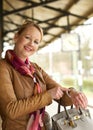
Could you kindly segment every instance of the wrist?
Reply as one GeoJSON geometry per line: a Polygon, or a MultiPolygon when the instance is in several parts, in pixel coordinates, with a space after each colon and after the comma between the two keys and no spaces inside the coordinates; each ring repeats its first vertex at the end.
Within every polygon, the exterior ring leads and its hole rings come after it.
{"type": "Polygon", "coordinates": [[[70,87],[67,93],[68,96],[71,97],[73,93],[74,91],[75,93],[76,89],[72,87],[70,87]]]}

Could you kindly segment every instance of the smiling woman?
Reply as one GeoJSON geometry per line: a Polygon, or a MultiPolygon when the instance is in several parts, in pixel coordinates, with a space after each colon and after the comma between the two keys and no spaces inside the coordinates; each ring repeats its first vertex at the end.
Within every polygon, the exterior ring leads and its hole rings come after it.
{"type": "Polygon", "coordinates": [[[29,22],[24,23],[17,33],[16,33],[14,37],[15,45],[14,50],[17,56],[21,58],[25,61],[27,57],[31,56],[33,53],[37,51],[38,47],[39,44],[42,38],[43,32],[42,34],[42,29],[39,28],[39,26],[35,26],[37,25],[33,23],[29,21],[29,22]]]}
{"type": "Polygon", "coordinates": [[[43,31],[41,27],[37,24],[36,23],[31,21],[32,20],[25,20],[23,24],[22,23],[22,27],[21,25],[18,32],[18,34],[22,34],[20,33],[24,31],[23,30],[27,28],[28,27],[30,26],[28,25],[36,27],[39,31],[41,34],[41,41],[43,37],[43,31]]]}
{"type": "Polygon", "coordinates": [[[65,102],[67,104],[72,104],[72,103],[77,107],[78,107],[78,103],[83,108],[87,107],[87,99],[85,95],[75,90],[71,90],[63,87],[51,78],[40,66],[35,63],[34,63],[29,60],[29,56],[32,56],[37,50],[40,43],[42,39],[43,33],[41,28],[36,24],[31,21],[30,21],[23,24],[18,31],[14,36],[14,38],[15,46],[13,50],[7,50],[6,53],[5,58],[0,60],[0,112],[2,120],[2,130],[48,130],[52,128],[46,128],[46,121],[48,121],[49,117],[45,111],[45,107],[53,102],[51,101],[56,99],[57,103],[60,98],[61,98],[61,100],[65,102]],[[70,97],[66,94],[70,91],[70,97]],[[69,98],[64,98],[64,97],[68,97],[69,98]]]}

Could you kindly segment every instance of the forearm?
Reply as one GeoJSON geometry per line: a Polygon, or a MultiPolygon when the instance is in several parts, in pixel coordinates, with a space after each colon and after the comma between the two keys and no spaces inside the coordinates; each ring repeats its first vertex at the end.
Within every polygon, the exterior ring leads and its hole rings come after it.
{"type": "Polygon", "coordinates": [[[51,96],[46,92],[39,94],[35,96],[25,99],[17,101],[16,99],[16,101],[12,101],[8,103],[5,109],[5,112],[8,117],[12,119],[15,119],[21,116],[28,114],[30,114],[30,113],[42,108],[46,106],[47,105],[49,105],[52,101],[51,96]]]}
{"type": "Polygon", "coordinates": [[[58,100],[55,100],[59,103],[61,104],[59,105],[65,106],[69,106],[73,105],[73,103],[71,99],[71,96],[70,98],[66,92],[65,92],[63,96],[63,97],[58,100]]]}

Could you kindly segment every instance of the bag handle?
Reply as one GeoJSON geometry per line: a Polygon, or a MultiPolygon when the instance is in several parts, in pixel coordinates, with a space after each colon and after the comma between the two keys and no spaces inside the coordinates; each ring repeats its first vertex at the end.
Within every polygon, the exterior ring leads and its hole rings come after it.
{"type": "MultiPolygon", "coordinates": [[[[68,120],[69,118],[70,120],[70,116],[67,110],[65,105],[63,106],[68,120]]],[[[61,104],[61,100],[60,98],[58,105],[58,113],[60,113],[61,104]]],[[[72,110],[73,106],[73,104],[71,107],[72,110]]],[[[63,103],[64,105],[64,102],[63,103]]]]}
{"type": "Polygon", "coordinates": [[[73,128],[77,127],[77,125],[74,120],[70,117],[69,113],[66,108],[66,106],[64,106],[65,114],[66,112],[67,120],[69,121],[69,125],[73,128]]]}
{"type": "MultiPolygon", "coordinates": [[[[62,105],[61,104],[61,100],[60,98],[58,105],[58,113],[60,113],[60,110],[61,106],[65,107],[64,108],[64,110],[66,114],[66,118],[68,121],[69,125],[73,128],[77,127],[77,125],[73,119],[73,117],[72,119],[65,105],[62,105]]],[[[82,117],[85,116],[85,113],[84,113],[82,108],[80,106],[78,111],[80,116],[81,114],[82,117]]],[[[73,109],[73,105],[71,105],[71,109],[73,109]]],[[[90,113],[88,116],[90,117],[90,113]]],[[[62,103],[64,104],[64,102],[62,103]]]]}
{"type": "MultiPolygon", "coordinates": [[[[73,128],[77,127],[77,125],[73,119],[71,118],[69,113],[68,110],[67,110],[65,105],[63,105],[65,113],[66,113],[66,118],[69,122],[69,125],[73,128]]],[[[60,113],[61,101],[61,100],[60,98],[58,105],[58,113],[60,113]]],[[[82,111],[81,107],[79,107],[79,111],[80,113],[78,114],[83,115],[83,111],[82,111]]],[[[71,105],[71,110],[73,107],[73,105],[71,105]]],[[[64,103],[63,102],[63,104],[64,104],[64,103]]]]}
{"type": "MultiPolygon", "coordinates": [[[[61,97],[58,103],[58,112],[56,113],[60,113],[60,110],[61,106],[65,107],[63,106],[65,106],[63,101],[63,105],[62,106],[61,103],[61,97]]],[[[73,107],[73,105],[71,105],[71,110],[73,107]]]]}

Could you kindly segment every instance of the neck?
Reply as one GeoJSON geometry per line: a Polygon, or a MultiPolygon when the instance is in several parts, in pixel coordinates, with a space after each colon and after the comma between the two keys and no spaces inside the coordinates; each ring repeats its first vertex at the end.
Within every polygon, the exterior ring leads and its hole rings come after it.
{"type": "Polygon", "coordinates": [[[27,58],[25,58],[18,54],[18,53],[15,49],[13,50],[15,54],[18,58],[24,62],[25,62],[27,58]]]}

